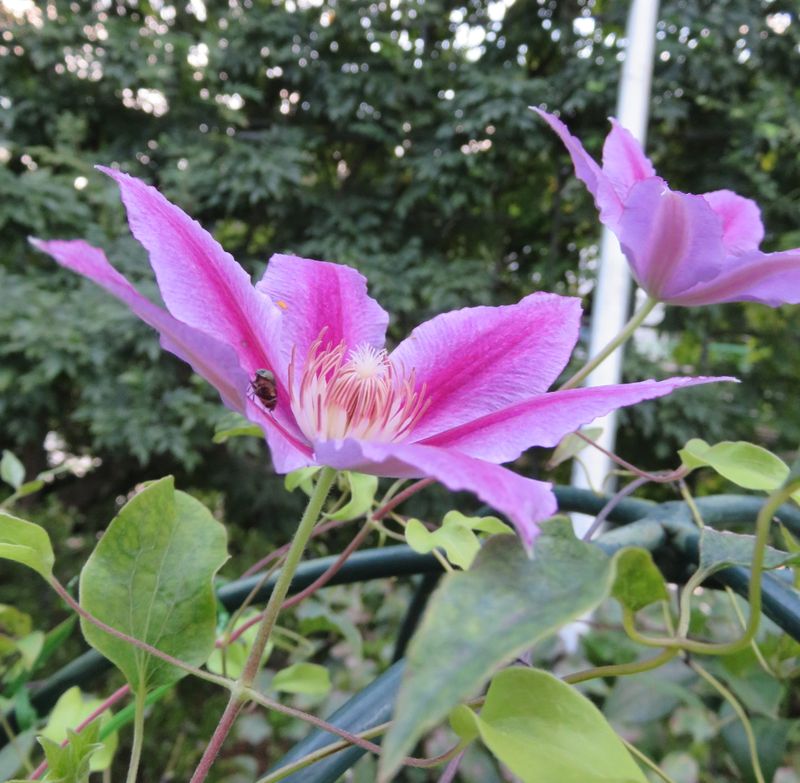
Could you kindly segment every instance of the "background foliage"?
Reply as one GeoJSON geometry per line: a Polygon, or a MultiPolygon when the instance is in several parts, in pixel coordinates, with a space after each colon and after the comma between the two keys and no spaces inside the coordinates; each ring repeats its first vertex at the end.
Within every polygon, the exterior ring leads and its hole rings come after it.
{"type": "MultiPolygon", "coordinates": [[[[0,284],[5,295],[0,315],[0,441],[36,465],[46,432],[60,432],[70,450],[104,459],[78,503],[128,490],[133,477],[174,470],[199,486],[227,489],[245,460],[263,488],[262,452],[239,453],[209,444],[218,407],[215,395],[159,350],[150,332],[100,291],[60,270],[28,247],[26,236],[84,237],[106,247],[115,264],[136,280],[150,279],[144,256],[128,237],[115,188],[91,167],[96,162],[116,164],[155,183],[201,221],[256,275],[272,252],[290,252],[357,265],[370,277],[372,291],[391,312],[394,338],[437,311],[466,305],[510,302],[537,288],[584,295],[590,291],[599,235],[595,212],[556,140],[526,107],[534,103],[559,108],[590,149],[599,150],[615,100],[628,4],[620,2],[344,2],[281,3],[3,3],[0,57],[0,230],[0,284]]],[[[800,245],[800,50],[800,26],[792,2],[666,0],[661,9],[649,144],[656,165],[675,187],[693,192],[729,187],[758,200],[764,211],[770,250],[800,245]]],[[[796,308],[729,306],[667,314],[667,358],[629,357],[629,376],[634,379],[676,363],[682,371],[731,373],[759,382],[741,386],[734,406],[714,405],[714,390],[696,390],[628,415],[623,447],[647,465],[667,459],[688,436],[752,438],[784,452],[800,441],[800,413],[789,402],[800,372],[791,358],[800,325],[796,308]],[[656,454],[636,453],[635,445],[656,434],[656,454]]],[[[270,510],[257,485],[248,492],[236,513],[270,510]]]]}
{"type": "MultiPolygon", "coordinates": [[[[591,292],[599,232],[595,211],[557,140],[527,108],[531,103],[559,110],[590,150],[598,152],[615,104],[628,3],[617,0],[457,0],[203,1],[0,2],[0,435],[0,444],[21,456],[31,476],[65,452],[95,458],[94,472],[80,482],[63,481],[46,492],[39,514],[65,520],[61,534],[90,534],[138,480],[170,472],[239,525],[233,551],[245,551],[255,535],[281,538],[295,501],[264,468],[265,448],[251,441],[212,446],[211,433],[222,412],[215,394],[159,347],[151,332],[109,297],[30,249],[26,237],[83,237],[105,248],[114,264],[155,297],[143,251],[129,238],[116,189],[91,166],[109,162],[152,182],[204,224],[256,276],[274,251],[352,263],[368,275],[372,292],[392,314],[393,339],[436,312],[466,305],[506,303],[537,289],[587,296],[591,292]]],[[[663,0],[660,15],[648,148],[658,169],[676,189],[697,192],[727,187],[760,201],[767,228],[766,249],[800,246],[800,22],[793,0],[663,0]]],[[[727,304],[698,311],[670,310],[660,328],[659,354],[629,351],[626,370],[631,380],[672,371],[738,375],[743,381],[732,404],[722,406],[708,386],[625,413],[621,451],[642,466],[675,465],[674,451],[689,438],[754,440],[786,455],[800,442],[799,309],[727,304]]]]}

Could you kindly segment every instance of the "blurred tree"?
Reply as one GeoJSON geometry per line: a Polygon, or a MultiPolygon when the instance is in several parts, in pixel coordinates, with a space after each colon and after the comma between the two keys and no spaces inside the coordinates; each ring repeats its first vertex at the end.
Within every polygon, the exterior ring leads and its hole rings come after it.
{"type": "MultiPolygon", "coordinates": [[[[90,167],[97,162],[118,165],[154,183],[205,225],[255,275],[274,251],[353,263],[370,277],[371,290],[392,313],[394,338],[436,312],[465,305],[508,303],[537,288],[584,296],[590,292],[600,230],[594,210],[559,144],[526,106],[541,103],[560,110],[591,150],[599,151],[616,90],[628,3],[594,0],[324,2],[320,0],[181,2],[4,0],[0,5],[0,223],[4,238],[0,260],[0,442],[35,459],[46,431],[59,430],[71,449],[101,455],[106,495],[157,469],[178,471],[200,486],[227,486],[242,459],[251,463],[262,498],[236,491],[249,514],[271,506],[262,477],[263,452],[238,446],[226,462],[209,440],[219,403],[178,361],[160,354],[154,337],[118,304],[28,248],[26,236],[83,237],[106,248],[114,264],[136,281],[149,279],[144,255],[128,237],[115,189],[90,167]]],[[[677,189],[698,192],[727,186],[760,201],[764,209],[769,249],[800,245],[800,23],[792,0],[665,0],[662,5],[649,146],[658,169],[677,189]]],[[[799,309],[735,306],[669,312],[659,357],[629,356],[630,378],[666,371],[736,374],[746,381],[723,406],[713,390],[695,390],[631,412],[622,445],[629,457],[654,467],[690,435],[755,439],[784,452],[800,441],[800,410],[797,405],[799,309]],[[641,450],[656,437],[655,453],[641,450]]]]}

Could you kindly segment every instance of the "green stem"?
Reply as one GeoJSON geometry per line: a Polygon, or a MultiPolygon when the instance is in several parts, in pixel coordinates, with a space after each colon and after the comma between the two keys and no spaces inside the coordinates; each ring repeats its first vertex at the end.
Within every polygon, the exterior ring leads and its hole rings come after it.
{"type": "Polygon", "coordinates": [[[619,347],[626,342],[654,308],[658,300],[648,297],[643,306],[634,313],[616,337],[611,340],[601,351],[572,376],[560,387],[560,391],[576,387],[597,367],[619,347]]]}
{"type": "Polygon", "coordinates": [[[597,667],[568,675],[563,678],[564,682],[574,684],[602,677],[616,677],[627,676],[655,669],[666,663],[678,654],[678,649],[666,649],[656,656],[642,661],[637,661],[625,664],[616,664],[597,667]]]}
{"type": "MultiPolygon", "coordinates": [[[[686,638],[685,632],[679,632],[675,637],[649,637],[642,634],[635,628],[634,613],[629,609],[623,608],[622,625],[631,639],[646,646],[679,649],[703,655],[729,655],[749,646],[759,629],[762,605],[762,593],[761,586],[766,546],[772,519],[778,508],[792,496],[800,486],[800,479],[796,479],[772,493],[758,515],[756,523],[756,532],[748,595],[750,611],[746,626],[742,635],[739,639],[719,644],[696,641],[686,638]]],[[[693,584],[694,576],[686,586],[693,584]]],[[[687,610],[682,605],[682,614],[687,610]]]]}
{"type": "Polygon", "coordinates": [[[126,781],[126,783],[135,783],[137,776],[143,743],[144,731],[144,716],[147,692],[145,688],[140,685],[135,694],[134,731],[133,742],[126,781]]]}
{"type": "Polygon", "coordinates": [[[260,668],[262,657],[304,550],[320,517],[323,506],[337,475],[334,469],[325,466],[320,472],[305,511],[300,521],[262,618],[255,641],[246,661],[242,674],[231,690],[231,695],[221,718],[191,778],[190,783],[203,783],[237,717],[240,710],[249,697],[248,692],[260,668]]]}
{"type": "Polygon", "coordinates": [[[685,637],[689,631],[691,620],[691,600],[695,591],[708,577],[708,572],[703,569],[698,569],[687,581],[680,593],[677,633],[678,637],[685,637]]]}
{"type": "MultiPolygon", "coordinates": [[[[265,776],[258,779],[257,783],[275,783],[304,768],[335,753],[353,746],[354,745],[346,740],[340,740],[324,746],[265,776]]],[[[356,735],[361,739],[367,740],[384,733],[391,724],[385,723],[356,735]]]]}
{"type": "Polygon", "coordinates": [[[336,477],[336,470],[325,466],[320,472],[306,509],[300,522],[263,615],[259,630],[239,681],[241,685],[248,687],[252,684],[260,667],[261,658],[303,553],[313,530],[320,517],[322,508],[336,477]]]}
{"type": "MultiPolygon", "coordinates": [[[[135,719],[136,707],[135,703],[128,705],[111,716],[106,722],[101,725],[99,733],[98,741],[102,741],[135,719]]],[[[174,687],[174,683],[167,685],[163,685],[148,693],[145,699],[145,707],[149,706],[157,702],[168,692],[174,687]]]]}
{"type": "Polygon", "coordinates": [[[760,765],[755,738],[750,722],[742,706],[734,696],[722,683],[703,667],[694,660],[689,660],[688,665],[717,691],[731,706],[741,722],[746,734],[749,752],[754,773],[757,783],[766,783],[760,765]]]}
{"type": "Polygon", "coordinates": [[[677,783],[657,766],[657,764],[631,743],[625,739],[621,737],[622,741],[630,753],[636,757],[640,762],[651,770],[666,783],[677,783]]]}

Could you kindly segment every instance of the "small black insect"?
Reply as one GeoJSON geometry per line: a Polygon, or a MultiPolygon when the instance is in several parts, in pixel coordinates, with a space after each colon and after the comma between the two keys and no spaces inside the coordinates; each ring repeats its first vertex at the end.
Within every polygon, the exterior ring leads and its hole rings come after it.
{"type": "Polygon", "coordinates": [[[269,411],[274,410],[277,404],[277,391],[275,379],[275,375],[270,371],[266,369],[257,369],[254,377],[251,381],[251,389],[253,393],[269,411]]]}

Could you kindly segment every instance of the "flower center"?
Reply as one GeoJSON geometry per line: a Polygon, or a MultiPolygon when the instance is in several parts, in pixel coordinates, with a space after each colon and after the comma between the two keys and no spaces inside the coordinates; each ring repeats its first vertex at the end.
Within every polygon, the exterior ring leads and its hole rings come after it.
{"type": "Polygon", "coordinates": [[[293,352],[289,370],[290,405],[300,428],[309,440],[340,440],[348,438],[384,443],[401,440],[407,436],[428,406],[424,387],[416,392],[414,370],[407,376],[398,373],[385,352],[363,343],[350,352],[343,341],[336,345],[324,342],[325,328],[310,347],[296,384],[296,358],[293,352]]]}

